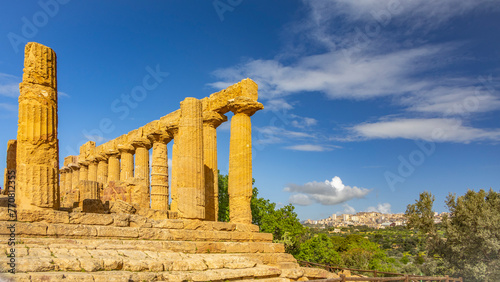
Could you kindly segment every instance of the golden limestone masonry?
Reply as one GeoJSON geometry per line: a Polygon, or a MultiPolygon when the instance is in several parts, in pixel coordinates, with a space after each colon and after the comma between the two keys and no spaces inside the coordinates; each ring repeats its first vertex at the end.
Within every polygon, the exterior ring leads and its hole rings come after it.
{"type": "MultiPolygon", "coordinates": [[[[268,281],[304,281],[310,279],[339,277],[334,274],[323,270],[300,267],[292,255],[284,253],[284,244],[273,242],[272,234],[260,233],[258,226],[252,224],[250,204],[252,193],[252,145],[251,116],[264,107],[258,102],[257,84],[248,78],[202,99],[188,97],[181,102],[179,109],[147,124],[102,144],[89,141],[81,146],[79,155],[65,156],[60,167],[57,133],[57,96],[56,55],[52,49],[37,43],[27,43],[23,80],[20,84],[18,138],[8,142],[5,181],[12,181],[15,174],[17,217],[15,224],[15,248],[3,244],[5,253],[15,253],[15,257],[0,256],[0,281],[221,281],[246,279],[268,281]],[[218,182],[217,127],[228,121],[227,112],[234,113],[230,121],[229,192],[230,222],[218,222],[218,182]],[[173,141],[171,176],[169,176],[168,146],[173,141]]],[[[0,198],[0,234],[2,238],[11,236],[12,224],[5,195],[0,198]]]]}

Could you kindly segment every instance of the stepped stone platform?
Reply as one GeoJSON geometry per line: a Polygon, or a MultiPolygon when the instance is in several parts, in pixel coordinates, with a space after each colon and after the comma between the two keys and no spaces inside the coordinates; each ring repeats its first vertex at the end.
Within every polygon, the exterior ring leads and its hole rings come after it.
{"type": "Polygon", "coordinates": [[[0,281],[240,281],[251,280],[274,281],[305,281],[311,279],[339,277],[324,270],[300,267],[292,256],[284,252],[284,245],[273,242],[272,234],[260,233],[256,225],[181,219],[155,219],[151,214],[147,215],[117,213],[103,214],[46,210],[42,212],[18,211],[17,221],[9,221],[8,209],[0,206],[0,236],[6,240],[10,235],[9,225],[15,224],[15,274],[8,273],[10,246],[3,245],[4,253],[0,260],[0,281]]]}

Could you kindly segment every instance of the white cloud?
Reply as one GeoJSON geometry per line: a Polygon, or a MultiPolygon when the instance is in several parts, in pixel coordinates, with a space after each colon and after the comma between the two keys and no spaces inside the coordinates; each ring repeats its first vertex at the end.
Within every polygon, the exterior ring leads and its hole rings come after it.
{"type": "Polygon", "coordinates": [[[19,96],[19,84],[21,81],[21,79],[15,76],[9,74],[1,73],[0,74],[0,96],[11,97],[9,98],[14,98],[19,96]]]}
{"type": "Polygon", "coordinates": [[[288,187],[284,188],[285,192],[295,193],[290,196],[289,201],[290,203],[300,205],[309,205],[313,203],[319,203],[323,205],[333,205],[340,204],[355,198],[362,198],[371,191],[369,189],[347,186],[343,184],[341,179],[336,175],[331,181],[327,180],[323,182],[309,182],[303,185],[290,184],[288,187]]]}
{"type": "Polygon", "coordinates": [[[334,51],[318,55],[305,56],[289,66],[274,60],[253,60],[241,65],[215,71],[217,77],[226,81],[236,81],[244,77],[251,77],[259,86],[261,98],[271,99],[305,91],[317,91],[325,93],[331,98],[341,98],[364,99],[382,96],[398,94],[421,89],[427,83],[410,80],[409,76],[419,70],[419,63],[430,58],[441,51],[443,47],[435,46],[428,46],[378,55],[368,54],[359,54],[353,55],[349,58],[345,57],[344,52],[334,51]],[[407,67],[412,64],[412,68],[407,67]]]}
{"type": "Polygon", "coordinates": [[[355,214],[356,212],[355,208],[351,206],[346,203],[342,205],[345,208],[341,211],[337,211],[336,213],[337,215],[346,214],[355,214]]]}
{"type": "Polygon", "coordinates": [[[449,118],[411,119],[399,118],[401,119],[383,120],[376,122],[359,124],[351,128],[354,135],[363,139],[389,139],[400,138],[416,140],[422,140],[438,142],[447,142],[468,143],[474,141],[480,141],[484,140],[495,141],[500,141],[500,129],[483,129],[471,127],[463,125],[462,120],[449,118]]]}
{"type": "Polygon", "coordinates": [[[303,117],[293,114],[289,115],[293,118],[295,119],[291,121],[291,125],[297,128],[309,128],[317,124],[317,120],[313,118],[307,117],[303,117]]]}
{"type": "Polygon", "coordinates": [[[332,1],[326,0],[318,1],[303,1],[310,6],[314,13],[316,21],[323,22],[335,16],[342,16],[350,21],[378,21],[382,23],[389,21],[398,21],[399,24],[406,24],[418,28],[423,28],[430,29],[435,28],[454,17],[462,15],[473,11],[477,9],[497,9],[498,6],[495,0],[460,0],[462,1],[450,0],[431,1],[423,0],[403,1],[395,0],[365,0],[361,1],[339,0],[332,1]]]}
{"type": "Polygon", "coordinates": [[[366,209],[367,212],[377,212],[385,214],[387,214],[391,213],[391,204],[389,203],[380,203],[375,207],[371,206],[366,209]]]}
{"type": "Polygon", "coordinates": [[[324,145],[303,144],[302,144],[300,145],[298,145],[288,146],[284,148],[290,150],[301,151],[316,152],[329,151],[333,149],[329,147],[324,145]]]}
{"type": "Polygon", "coordinates": [[[315,137],[310,134],[302,132],[294,131],[287,130],[281,127],[271,126],[266,126],[264,127],[260,127],[256,128],[257,134],[256,134],[254,143],[262,145],[269,144],[281,143],[285,140],[296,139],[303,139],[305,138],[310,139],[315,137]]]}
{"type": "Polygon", "coordinates": [[[467,86],[455,85],[453,86],[439,86],[426,91],[420,91],[409,97],[402,99],[401,103],[409,106],[408,110],[418,112],[440,114],[447,116],[464,115],[481,112],[486,112],[500,109],[500,97],[496,95],[492,92],[477,86],[467,86]]]}
{"type": "Polygon", "coordinates": [[[18,106],[13,104],[4,103],[0,103],[0,108],[4,110],[5,111],[16,112],[18,110],[18,106]]]}
{"type": "Polygon", "coordinates": [[[70,95],[65,92],[59,91],[58,92],[58,96],[61,97],[70,97],[70,95]]]}
{"type": "Polygon", "coordinates": [[[293,105],[289,103],[284,99],[275,99],[271,100],[268,100],[265,104],[264,110],[275,111],[284,111],[293,109],[293,105]]]}

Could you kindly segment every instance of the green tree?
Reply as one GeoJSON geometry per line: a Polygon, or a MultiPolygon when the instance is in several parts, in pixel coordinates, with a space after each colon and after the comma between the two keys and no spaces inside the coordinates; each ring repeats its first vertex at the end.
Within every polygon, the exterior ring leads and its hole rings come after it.
{"type": "Polygon", "coordinates": [[[462,276],[466,277],[472,281],[500,281],[500,194],[490,189],[488,193],[483,190],[476,192],[468,190],[466,194],[457,198],[455,194],[450,194],[447,199],[446,203],[451,215],[444,220],[444,225],[447,239],[442,257],[455,267],[462,276]]]}
{"type": "Polygon", "coordinates": [[[425,234],[436,235],[436,230],[434,222],[434,217],[433,204],[436,198],[429,192],[426,191],[422,193],[421,192],[419,200],[415,203],[407,206],[407,211],[406,209],[405,215],[407,219],[407,228],[414,228],[425,234]]]}
{"type": "Polygon", "coordinates": [[[229,217],[229,205],[228,184],[228,175],[221,175],[219,171],[218,178],[218,201],[219,205],[218,216],[218,221],[227,222],[229,222],[230,218],[229,217]]]}
{"type": "Polygon", "coordinates": [[[468,281],[500,281],[500,194],[490,189],[488,193],[483,190],[477,192],[470,190],[464,195],[457,198],[455,194],[450,194],[447,199],[446,204],[451,213],[443,219],[444,239],[437,235],[435,223],[429,221],[428,215],[432,208],[433,196],[427,192],[422,193],[416,204],[408,206],[406,213],[408,221],[408,226],[417,228],[428,236],[427,247],[431,255],[436,258],[433,263],[421,269],[441,272],[445,270],[450,274],[463,276],[468,281]]]}
{"type": "Polygon", "coordinates": [[[335,249],[335,247],[331,239],[325,233],[321,233],[307,240],[300,245],[300,249],[296,256],[297,259],[307,261],[325,264],[338,265],[342,265],[342,259],[339,254],[335,249]]]}
{"type": "MultiPolygon", "coordinates": [[[[259,226],[261,232],[272,233],[275,242],[279,242],[284,243],[287,252],[292,253],[296,253],[300,239],[303,234],[305,229],[299,221],[297,215],[294,211],[294,206],[290,204],[276,210],[276,204],[267,199],[258,197],[258,189],[254,186],[251,201],[252,223],[259,226]]],[[[229,210],[228,183],[228,176],[219,174],[219,221],[229,221],[229,210]]]]}

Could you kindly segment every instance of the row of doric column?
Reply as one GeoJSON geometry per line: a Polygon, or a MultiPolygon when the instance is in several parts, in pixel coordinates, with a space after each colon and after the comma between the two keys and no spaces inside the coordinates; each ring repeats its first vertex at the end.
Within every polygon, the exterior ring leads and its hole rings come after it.
{"type": "MultiPolygon", "coordinates": [[[[141,207],[163,210],[169,210],[169,196],[171,199],[170,210],[178,212],[180,218],[189,218],[216,221],[218,216],[218,177],[217,154],[217,137],[216,128],[228,119],[225,115],[214,111],[202,111],[202,101],[194,98],[186,98],[181,104],[181,114],[178,124],[168,126],[162,130],[151,133],[144,137],[136,138],[125,144],[118,144],[113,148],[89,155],[85,160],[74,160],[61,169],[61,191],[70,191],[76,188],[80,180],[87,180],[105,184],[111,181],[128,181],[134,179],[141,182],[144,191],[137,191],[141,194],[134,198],[141,207]],[[172,155],[172,180],[169,188],[168,161],[167,144],[174,139],[172,155]],[[151,172],[149,164],[149,149],[152,149],[151,172]]],[[[234,113],[231,123],[229,174],[230,217],[233,222],[251,223],[250,201],[252,194],[252,171],[251,116],[257,111],[263,108],[262,104],[247,98],[238,98],[230,101],[228,109],[234,113]]]]}

